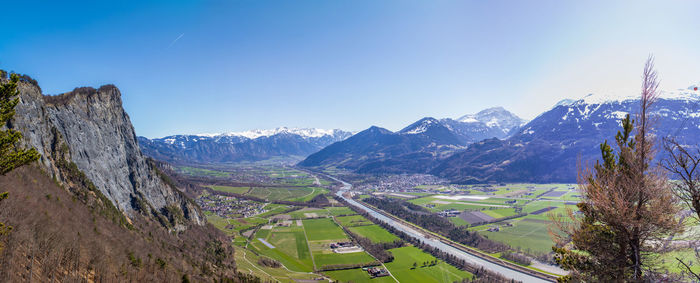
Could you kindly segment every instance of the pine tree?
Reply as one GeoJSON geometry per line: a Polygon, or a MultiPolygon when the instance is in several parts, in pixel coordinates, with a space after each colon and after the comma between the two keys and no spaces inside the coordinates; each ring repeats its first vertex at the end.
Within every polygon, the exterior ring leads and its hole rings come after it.
{"type": "MultiPolygon", "coordinates": [[[[13,129],[0,130],[0,175],[4,175],[16,168],[37,160],[40,156],[35,149],[21,149],[19,143],[22,138],[21,132],[13,129]]],[[[15,107],[19,102],[17,86],[20,77],[16,74],[12,74],[9,81],[0,85],[0,125],[7,126],[15,114],[15,107]]]]}
{"type": "MultiPolygon", "coordinates": [[[[12,74],[9,81],[4,83],[0,84],[0,125],[6,126],[4,130],[0,130],[0,175],[4,175],[18,167],[22,166],[37,160],[40,156],[34,148],[28,149],[22,149],[18,143],[22,138],[21,132],[7,128],[11,120],[15,114],[15,107],[19,102],[17,86],[20,77],[16,74],[12,74]]],[[[0,236],[7,234],[12,229],[0,221],[0,236]]],[[[8,193],[4,192],[0,194],[0,201],[7,199],[8,193]]],[[[1,241],[0,243],[0,251],[3,247],[1,241]]]]}

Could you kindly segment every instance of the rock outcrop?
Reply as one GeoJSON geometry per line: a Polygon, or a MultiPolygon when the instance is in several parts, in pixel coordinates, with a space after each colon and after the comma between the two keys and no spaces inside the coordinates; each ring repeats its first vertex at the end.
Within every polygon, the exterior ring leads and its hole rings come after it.
{"type": "Polygon", "coordinates": [[[54,96],[44,96],[37,85],[22,81],[20,85],[20,102],[16,109],[16,116],[10,127],[16,128],[23,133],[26,144],[37,149],[41,155],[40,163],[58,183],[68,187],[73,181],[70,176],[77,167],[94,185],[121,213],[130,218],[140,214],[157,219],[169,219],[173,228],[182,230],[187,222],[202,225],[205,221],[199,208],[179,191],[166,181],[159,171],[141,153],[133,127],[122,106],[121,93],[114,85],[106,85],[96,89],[89,87],[77,88],[70,92],[54,96]]]}

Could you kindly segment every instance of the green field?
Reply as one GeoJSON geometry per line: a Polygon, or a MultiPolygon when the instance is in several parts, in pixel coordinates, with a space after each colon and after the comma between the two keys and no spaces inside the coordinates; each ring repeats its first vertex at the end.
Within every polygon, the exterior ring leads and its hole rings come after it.
{"type": "Polygon", "coordinates": [[[259,277],[265,281],[273,281],[278,280],[282,282],[297,282],[294,280],[310,280],[318,277],[317,275],[304,272],[296,272],[288,270],[284,268],[272,268],[258,265],[257,263],[259,256],[247,250],[240,247],[235,247],[235,257],[237,270],[248,274],[253,274],[259,277]]]}
{"type": "Polygon", "coordinates": [[[207,221],[220,230],[224,231],[225,233],[229,235],[233,234],[234,229],[229,229],[225,227],[230,224],[229,223],[226,218],[223,218],[210,212],[205,212],[205,215],[207,219],[207,221]]]}
{"type": "Polygon", "coordinates": [[[216,191],[217,191],[240,194],[245,194],[252,188],[248,187],[239,187],[223,186],[219,186],[213,185],[208,187],[216,191]]]}
{"type": "Polygon", "coordinates": [[[502,218],[512,216],[516,214],[515,209],[513,208],[502,208],[500,209],[488,209],[481,211],[484,213],[492,217],[497,218],[502,218]]]}
{"type": "Polygon", "coordinates": [[[287,228],[270,230],[263,229],[259,230],[251,244],[253,249],[263,254],[279,261],[291,270],[301,272],[309,272],[313,271],[313,263],[310,254],[308,245],[302,227],[291,227],[287,228]],[[259,237],[265,239],[276,248],[270,248],[258,240],[259,237]]]}
{"type": "Polygon", "coordinates": [[[540,253],[549,253],[553,244],[554,244],[548,233],[549,222],[543,220],[531,218],[527,216],[512,222],[514,226],[510,227],[501,226],[499,232],[482,231],[479,233],[493,240],[505,243],[513,247],[518,247],[525,251],[528,251],[540,253]]]}
{"type": "Polygon", "coordinates": [[[339,282],[350,282],[359,283],[363,282],[372,283],[389,283],[396,282],[393,278],[389,276],[376,278],[372,279],[367,272],[359,268],[354,269],[333,271],[324,272],[324,274],[339,282]]]}
{"type": "Polygon", "coordinates": [[[306,209],[297,210],[288,214],[294,219],[296,219],[317,218],[318,217],[326,217],[330,215],[329,211],[325,209],[316,209],[304,208],[306,209]]]}
{"type": "Polygon", "coordinates": [[[246,195],[268,200],[271,201],[277,200],[296,201],[300,201],[302,202],[310,200],[317,195],[327,193],[327,189],[316,187],[292,187],[288,188],[268,187],[253,187],[246,195]]]}
{"type": "Polygon", "coordinates": [[[314,260],[318,269],[327,265],[346,264],[371,263],[375,261],[370,255],[365,252],[361,252],[341,254],[330,252],[314,252],[314,260]]]}
{"type": "Polygon", "coordinates": [[[343,230],[334,222],[329,218],[321,218],[319,219],[307,219],[303,220],[304,229],[305,229],[308,241],[331,240],[338,240],[347,239],[347,237],[343,230]]]}
{"type": "Polygon", "coordinates": [[[415,247],[404,247],[389,250],[394,256],[394,261],[385,264],[391,273],[397,278],[399,282],[438,282],[451,283],[456,281],[460,281],[465,278],[472,278],[471,274],[465,271],[460,270],[440,260],[437,265],[431,266],[421,267],[423,262],[430,262],[436,258],[428,254],[415,247]],[[412,270],[413,263],[416,263],[418,267],[412,270]]]}
{"type": "Polygon", "coordinates": [[[372,225],[373,223],[362,216],[360,215],[353,215],[351,216],[343,216],[337,217],[335,218],[337,222],[341,225],[345,227],[352,227],[357,226],[372,225]]]}
{"type": "Polygon", "coordinates": [[[193,176],[199,176],[220,177],[226,177],[230,176],[230,174],[226,172],[206,169],[193,167],[189,167],[185,166],[186,167],[178,167],[176,170],[182,173],[193,176]]]}
{"type": "Polygon", "coordinates": [[[367,238],[376,243],[391,242],[399,239],[398,237],[390,233],[383,228],[377,225],[368,225],[364,226],[352,227],[348,228],[351,232],[355,233],[363,237],[367,238]]]}
{"type": "Polygon", "coordinates": [[[346,207],[342,206],[344,207],[330,207],[326,208],[330,213],[330,214],[334,216],[349,215],[355,215],[356,213],[352,210],[350,208],[346,207]]]}

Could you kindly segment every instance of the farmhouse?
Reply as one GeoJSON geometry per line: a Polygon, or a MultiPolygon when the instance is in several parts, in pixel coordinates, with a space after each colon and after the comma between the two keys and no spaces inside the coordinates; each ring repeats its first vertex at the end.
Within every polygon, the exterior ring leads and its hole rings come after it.
{"type": "Polygon", "coordinates": [[[336,242],[338,243],[334,243],[330,244],[330,248],[333,249],[341,248],[346,247],[352,247],[355,245],[351,242],[336,242]]]}
{"type": "Polygon", "coordinates": [[[453,209],[448,209],[450,210],[445,210],[438,212],[439,215],[443,217],[454,217],[458,216],[461,212],[457,210],[453,209]]]}

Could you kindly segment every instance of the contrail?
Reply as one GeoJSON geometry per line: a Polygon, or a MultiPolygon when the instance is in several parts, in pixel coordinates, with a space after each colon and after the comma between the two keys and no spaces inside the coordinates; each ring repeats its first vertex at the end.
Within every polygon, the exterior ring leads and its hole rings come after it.
{"type": "Polygon", "coordinates": [[[183,33],[179,35],[176,39],[172,41],[166,49],[168,49],[176,43],[180,38],[184,36],[184,33],[183,33]]]}

